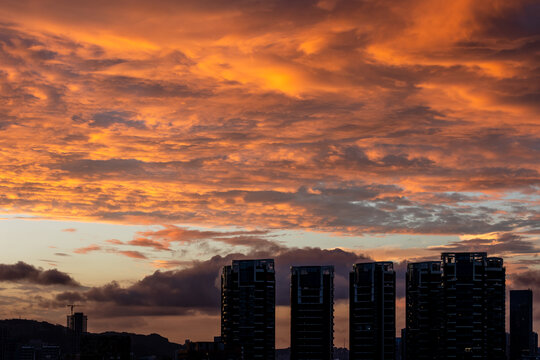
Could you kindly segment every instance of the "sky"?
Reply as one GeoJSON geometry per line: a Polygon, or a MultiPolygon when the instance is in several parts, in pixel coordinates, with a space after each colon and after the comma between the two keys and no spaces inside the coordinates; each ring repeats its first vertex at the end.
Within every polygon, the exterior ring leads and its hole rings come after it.
{"type": "Polygon", "coordinates": [[[484,251],[505,258],[508,289],[532,288],[535,293],[535,330],[540,329],[540,3],[526,0],[377,0],[235,0],[131,1],[3,0],[0,5],[0,302],[0,318],[30,318],[65,324],[66,304],[75,303],[89,316],[89,331],[115,330],[162,334],[172,341],[207,340],[219,334],[219,270],[234,259],[274,257],[277,271],[277,347],[289,346],[288,278],[290,265],[336,265],[336,346],[347,344],[347,274],[354,262],[394,260],[398,279],[397,328],[404,327],[404,274],[407,262],[439,259],[441,251],[484,251]]]}

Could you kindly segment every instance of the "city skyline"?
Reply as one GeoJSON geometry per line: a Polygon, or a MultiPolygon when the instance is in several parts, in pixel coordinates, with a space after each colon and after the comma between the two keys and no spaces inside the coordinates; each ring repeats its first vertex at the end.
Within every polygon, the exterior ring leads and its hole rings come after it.
{"type": "MultiPolygon", "coordinates": [[[[406,280],[406,328],[401,330],[402,338],[397,342],[395,321],[396,281],[392,262],[366,262],[353,264],[350,274],[350,346],[347,353],[351,360],[367,358],[385,360],[406,359],[507,359],[512,360],[537,359],[540,355],[538,347],[538,334],[533,332],[533,294],[531,290],[510,290],[510,333],[505,332],[506,275],[503,258],[491,257],[485,252],[458,252],[454,253],[441,253],[441,260],[408,264],[406,280]]],[[[186,341],[183,346],[177,346],[181,358],[198,359],[196,355],[211,352],[218,359],[239,360],[246,359],[275,360],[275,268],[273,259],[236,259],[221,269],[221,334],[212,341],[186,341]]],[[[290,271],[291,345],[289,349],[291,360],[315,359],[333,360],[334,265],[313,265],[309,266],[291,266],[290,271]]],[[[75,304],[69,304],[71,312],[67,317],[68,343],[43,343],[36,337],[34,345],[12,342],[9,328],[2,327],[0,337],[3,345],[0,358],[14,352],[41,351],[87,353],[101,341],[109,351],[129,352],[129,342],[125,335],[121,339],[114,334],[107,333],[95,336],[87,333],[87,316],[80,312],[74,312],[75,304]]]]}
{"type": "MultiPolygon", "coordinates": [[[[275,259],[275,345],[281,349],[290,343],[289,275],[291,266],[334,265],[334,346],[349,344],[349,274],[354,263],[393,262],[396,279],[396,328],[405,328],[407,264],[439,260],[440,253],[483,252],[505,260],[507,290],[528,289],[540,294],[540,24],[540,7],[535,0],[402,0],[332,0],[270,1],[162,0],[155,1],[5,0],[0,3],[0,283],[0,319],[25,317],[63,324],[68,304],[74,304],[90,318],[88,331],[121,330],[161,334],[182,344],[186,338],[209,341],[220,332],[220,279],[222,267],[247,259],[275,259]]],[[[540,295],[533,298],[534,331],[540,332],[540,295]]]]}
{"type": "MultiPolygon", "coordinates": [[[[347,356],[352,360],[368,358],[381,360],[412,359],[456,359],[514,360],[537,359],[540,355],[537,333],[533,332],[533,292],[529,290],[510,290],[510,334],[505,331],[507,297],[504,259],[490,256],[484,252],[441,253],[441,260],[408,264],[406,278],[406,328],[401,329],[401,339],[396,339],[396,275],[392,262],[366,262],[353,264],[349,277],[349,305],[350,341],[347,356]]],[[[212,341],[186,341],[184,345],[170,344],[182,359],[196,359],[205,354],[212,354],[211,359],[232,360],[255,359],[274,360],[276,356],[275,337],[276,273],[273,259],[233,259],[231,264],[223,267],[221,273],[221,334],[212,341]]],[[[335,348],[333,343],[334,265],[314,265],[310,266],[290,266],[291,344],[288,350],[291,360],[317,359],[332,360],[335,348]]],[[[93,334],[87,332],[87,316],[82,312],[74,312],[75,304],[69,304],[70,313],[67,317],[67,330],[60,331],[63,336],[58,337],[58,325],[50,334],[35,332],[32,344],[11,337],[10,325],[0,327],[1,359],[8,359],[17,354],[26,358],[26,353],[45,353],[52,351],[54,356],[106,352],[111,356],[122,353],[122,359],[129,360],[130,342],[138,335],[113,333],[93,334]],[[56,339],[59,343],[43,342],[43,336],[56,339]]]]}

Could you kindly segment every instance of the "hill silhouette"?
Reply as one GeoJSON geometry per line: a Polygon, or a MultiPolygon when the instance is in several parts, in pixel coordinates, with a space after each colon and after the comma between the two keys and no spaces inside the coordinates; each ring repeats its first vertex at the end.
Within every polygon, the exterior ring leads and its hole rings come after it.
{"type": "MultiPolygon", "coordinates": [[[[0,359],[7,359],[14,358],[16,353],[21,347],[26,346],[40,347],[48,345],[54,345],[59,346],[61,354],[67,354],[71,352],[71,341],[69,330],[64,326],[51,324],[47,322],[41,321],[21,319],[11,319],[7,320],[0,320],[0,359]]],[[[136,359],[147,356],[154,356],[158,359],[166,360],[174,358],[175,351],[182,347],[180,345],[169,341],[168,339],[157,334],[144,335],[124,332],[114,332],[110,331],[102,333],[89,333],[87,336],[93,340],[101,338],[130,338],[130,343],[131,351],[136,359]]]]}
{"type": "MultiPolygon", "coordinates": [[[[23,346],[31,346],[38,347],[50,345],[59,346],[61,354],[69,354],[71,350],[71,341],[69,335],[69,330],[64,326],[41,321],[21,319],[10,319],[6,320],[0,320],[0,360],[5,359],[16,359],[16,352],[23,346]]],[[[134,359],[149,357],[153,357],[157,360],[165,360],[174,359],[175,352],[183,346],[173,342],[160,335],[154,333],[146,335],[124,332],[107,331],[102,333],[88,333],[88,337],[94,340],[101,337],[106,338],[129,338],[131,351],[134,359]]],[[[334,359],[348,360],[348,350],[343,348],[335,348],[334,353],[334,359]]],[[[276,349],[276,360],[288,360],[290,357],[290,349],[276,349]]],[[[64,359],[68,357],[61,357],[64,359]]]]}

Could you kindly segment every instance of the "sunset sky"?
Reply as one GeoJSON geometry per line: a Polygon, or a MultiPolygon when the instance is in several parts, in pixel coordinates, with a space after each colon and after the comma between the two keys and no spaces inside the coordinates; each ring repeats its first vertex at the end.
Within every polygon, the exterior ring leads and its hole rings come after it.
{"type": "Polygon", "coordinates": [[[329,264],[336,265],[336,346],[347,344],[347,273],[355,261],[392,260],[398,273],[398,330],[404,326],[404,273],[407,261],[436,260],[442,251],[483,251],[506,259],[508,289],[534,288],[536,331],[540,331],[540,20],[540,2],[523,0],[294,0],[170,0],[148,1],[1,0],[0,11],[0,318],[30,318],[65,324],[66,303],[82,304],[75,310],[87,312],[89,331],[121,330],[143,333],[157,332],[173,341],[206,340],[219,334],[219,268],[237,258],[272,257],[277,262],[277,348],[289,346],[289,266],[329,264]]]}

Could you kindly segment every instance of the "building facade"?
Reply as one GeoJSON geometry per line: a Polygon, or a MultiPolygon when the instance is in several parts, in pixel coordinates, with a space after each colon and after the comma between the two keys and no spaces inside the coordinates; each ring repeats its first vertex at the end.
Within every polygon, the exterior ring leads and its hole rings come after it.
{"type": "Polygon", "coordinates": [[[244,359],[255,359],[274,360],[275,354],[275,272],[273,259],[260,259],[256,260],[233,260],[232,265],[223,267],[221,279],[221,330],[222,340],[226,348],[233,349],[241,347],[244,359]]]}
{"type": "Polygon", "coordinates": [[[425,262],[411,263],[407,264],[406,283],[406,330],[402,336],[402,341],[405,342],[404,360],[433,360],[438,358],[439,343],[442,319],[441,298],[442,291],[441,282],[442,276],[441,261],[429,261],[425,262]]]}
{"type": "Polygon", "coordinates": [[[506,359],[505,310],[505,270],[502,258],[488,258],[486,253],[480,252],[469,253],[442,253],[442,302],[443,320],[441,330],[441,350],[439,354],[439,359],[467,359],[502,360],[506,359]]]}
{"type": "Polygon", "coordinates": [[[333,313],[334,295],[334,266],[292,266],[291,271],[291,288],[290,292],[291,302],[291,360],[333,360],[333,339],[334,317],[333,313]]]}
{"type": "Polygon", "coordinates": [[[536,354],[536,347],[533,330],[533,295],[532,290],[510,290],[510,360],[519,360],[536,354]]]}
{"type": "Polygon", "coordinates": [[[349,322],[350,360],[366,359],[373,360],[394,360],[395,356],[395,281],[396,277],[392,262],[375,262],[373,263],[361,263],[353,265],[353,270],[350,274],[349,303],[349,322]]]}

